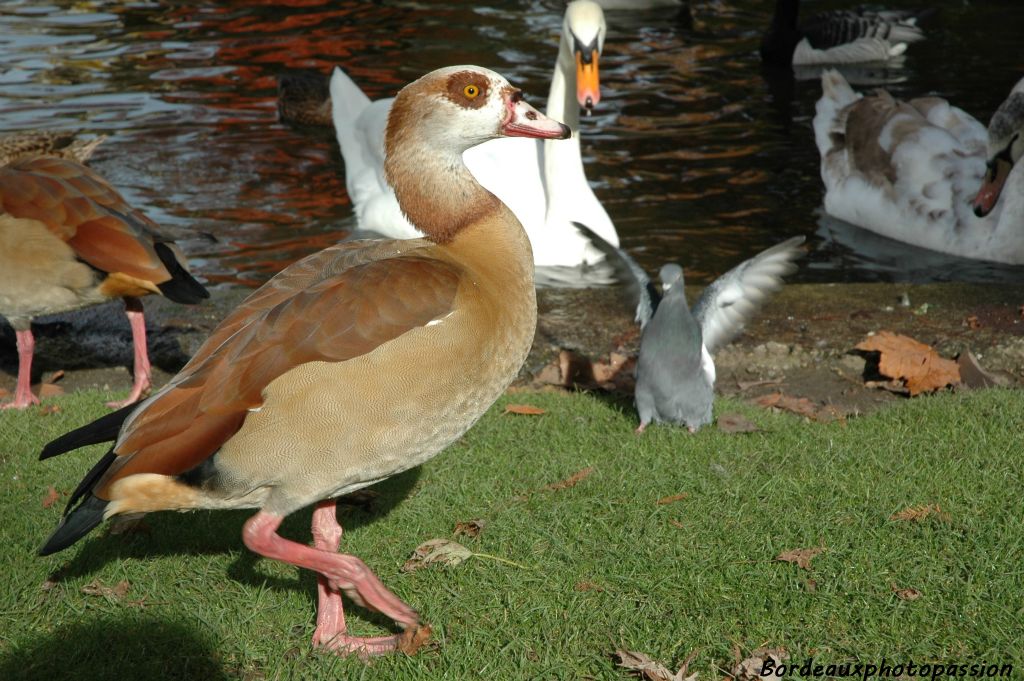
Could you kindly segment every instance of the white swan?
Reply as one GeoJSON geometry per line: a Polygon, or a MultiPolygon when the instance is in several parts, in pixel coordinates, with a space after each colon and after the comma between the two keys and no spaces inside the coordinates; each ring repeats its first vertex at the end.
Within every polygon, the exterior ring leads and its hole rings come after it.
{"type": "Polygon", "coordinates": [[[823,96],[817,103],[813,126],[821,160],[821,174],[826,190],[823,206],[828,214],[887,237],[932,250],[969,258],[1016,264],[1024,264],[1024,164],[1015,164],[1024,153],[1024,79],[1018,82],[1005,102],[997,109],[987,130],[979,121],[939,97],[927,97],[901,102],[882,90],[868,96],[859,96],[836,70],[826,70],[822,76],[823,96]]]}
{"type": "MultiPolygon", "coordinates": [[[[489,141],[465,152],[464,161],[478,181],[510,207],[523,224],[532,244],[536,266],[543,267],[590,265],[601,261],[605,255],[572,225],[580,222],[609,242],[617,245],[619,240],[614,225],[587,182],[580,153],[579,130],[579,106],[590,108],[599,102],[598,62],[607,29],[601,7],[591,0],[577,0],[567,5],[557,61],[549,93],[546,115],[565,122],[574,131],[571,139],[554,143],[509,138],[489,141]]],[[[346,168],[346,185],[360,228],[398,239],[422,236],[404,217],[383,174],[383,136],[392,99],[371,101],[340,68],[335,68],[330,85],[333,121],[346,168]]]]}

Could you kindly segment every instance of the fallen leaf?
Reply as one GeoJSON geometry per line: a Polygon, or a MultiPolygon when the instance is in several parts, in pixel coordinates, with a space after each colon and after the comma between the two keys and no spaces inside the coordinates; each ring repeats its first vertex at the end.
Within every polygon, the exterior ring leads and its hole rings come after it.
{"type": "Polygon", "coordinates": [[[891,583],[891,588],[898,598],[902,600],[911,601],[918,599],[922,596],[922,592],[914,588],[910,587],[900,589],[895,583],[891,583]]]}
{"type": "Polygon", "coordinates": [[[933,515],[940,520],[945,521],[950,521],[950,515],[942,510],[938,503],[934,504],[927,504],[915,507],[909,507],[890,516],[890,520],[898,521],[921,522],[933,515]]]}
{"type": "Polygon", "coordinates": [[[479,536],[486,524],[486,521],[482,519],[476,519],[468,521],[457,521],[453,534],[456,536],[464,535],[471,538],[479,536]]]}
{"type": "Polygon", "coordinates": [[[886,331],[882,331],[857,344],[854,349],[866,353],[878,353],[878,372],[884,376],[903,381],[911,396],[915,396],[923,392],[931,392],[960,382],[960,372],[956,362],[942,357],[931,347],[908,337],[886,331]]]}
{"type": "Polygon", "coordinates": [[[783,648],[773,649],[762,647],[752,652],[748,657],[737,663],[732,672],[733,681],[759,681],[763,678],[774,677],[774,672],[762,677],[761,672],[765,667],[765,663],[771,661],[771,668],[776,668],[784,662],[789,656],[787,651],[783,648]]]}
{"type": "Polygon", "coordinates": [[[47,383],[54,384],[61,380],[65,375],[65,370],[56,370],[47,377],[43,379],[43,383],[47,383]]]}
{"type": "Polygon", "coordinates": [[[1006,380],[1001,380],[998,376],[984,369],[973,354],[968,349],[958,354],[957,363],[963,385],[972,389],[986,388],[1005,384],[1006,380]]]}
{"type": "Polygon", "coordinates": [[[51,485],[42,500],[42,508],[50,508],[60,497],[60,493],[51,485]]]}
{"type": "Polygon", "coordinates": [[[815,406],[809,399],[792,397],[779,392],[775,392],[760,397],[755,400],[757,404],[767,408],[775,408],[787,411],[813,419],[816,417],[817,410],[815,406]]]}
{"type": "Polygon", "coordinates": [[[721,414],[717,419],[716,424],[720,431],[729,434],[761,432],[761,429],[743,416],[737,413],[721,414]]]}
{"type": "Polygon", "coordinates": [[[580,581],[575,584],[574,589],[580,592],[593,591],[602,592],[606,590],[604,588],[592,582],[586,581],[580,581]]]}
{"type": "Polygon", "coordinates": [[[805,589],[808,593],[816,593],[818,584],[816,580],[812,579],[807,579],[804,585],[805,589]]]}
{"type": "Polygon", "coordinates": [[[573,487],[581,481],[589,476],[593,473],[594,469],[593,467],[587,467],[577,472],[565,479],[561,481],[547,485],[542,489],[551,490],[561,490],[573,487]]]}
{"type": "Polygon", "coordinates": [[[643,653],[616,649],[615,654],[619,659],[619,666],[648,681],[694,681],[698,678],[696,673],[690,676],[685,676],[690,659],[675,673],[671,672],[668,668],[643,653]]]}
{"type": "Polygon", "coordinates": [[[414,654],[424,645],[428,642],[431,634],[431,626],[424,624],[418,624],[413,627],[405,629],[399,637],[397,647],[398,651],[410,656],[414,654]]]}
{"type": "Polygon", "coordinates": [[[401,572],[412,572],[432,565],[455,566],[470,558],[473,554],[470,550],[458,543],[447,539],[432,539],[421,544],[414,550],[412,555],[401,568],[401,572]]]}
{"type": "Polygon", "coordinates": [[[796,549],[782,552],[774,558],[776,561],[793,563],[802,569],[811,570],[810,560],[823,551],[823,546],[803,549],[796,549]]]}
{"type": "Polygon", "coordinates": [[[103,584],[97,579],[81,588],[81,593],[92,596],[100,596],[116,600],[120,600],[126,595],[130,588],[130,584],[126,579],[119,582],[113,587],[109,587],[103,584]]]}
{"type": "Polygon", "coordinates": [[[47,398],[64,394],[64,389],[58,385],[50,383],[42,383],[39,388],[38,392],[40,399],[47,398]]]}
{"type": "Polygon", "coordinates": [[[45,416],[56,414],[61,412],[61,407],[57,405],[51,404],[41,405],[38,410],[39,414],[45,416]]]}
{"type": "Polygon", "coordinates": [[[657,500],[656,505],[665,505],[673,503],[688,498],[689,494],[684,492],[678,494],[667,496],[657,500]]]}
{"type": "Polygon", "coordinates": [[[671,519],[670,518],[669,523],[678,529],[682,529],[686,526],[683,523],[675,519],[671,519]]]}
{"type": "Polygon", "coordinates": [[[965,320],[965,325],[970,329],[974,330],[981,329],[982,325],[979,319],[976,315],[970,315],[965,320]]]}
{"type": "Polygon", "coordinates": [[[520,415],[540,415],[546,413],[546,410],[535,406],[524,404],[511,404],[506,406],[504,413],[508,413],[520,415]]]}

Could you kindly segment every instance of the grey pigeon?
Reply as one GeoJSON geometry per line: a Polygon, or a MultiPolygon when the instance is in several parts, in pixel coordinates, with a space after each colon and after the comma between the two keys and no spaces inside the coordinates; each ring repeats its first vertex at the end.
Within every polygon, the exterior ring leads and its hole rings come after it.
{"type": "Polygon", "coordinates": [[[691,312],[685,297],[682,267],[674,264],[664,265],[659,272],[665,296],[655,305],[638,309],[638,319],[643,330],[636,372],[635,402],[640,416],[639,434],[652,421],[683,424],[692,432],[711,422],[715,377],[713,354],[736,337],[761,304],[783,285],[782,277],[797,270],[793,261],[803,255],[803,236],[792,238],[766,250],[725,273],[706,288],[691,312]]]}

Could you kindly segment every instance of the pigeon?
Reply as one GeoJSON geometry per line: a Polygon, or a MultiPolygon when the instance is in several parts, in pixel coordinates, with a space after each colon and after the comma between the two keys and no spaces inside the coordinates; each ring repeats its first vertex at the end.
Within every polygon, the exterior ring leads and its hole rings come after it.
{"type": "MultiPolygon", "coordinates": [[[[639,286],[636,319],[642,331],[636,374],[635,403],[641,420],[636,433],[641,434],[652,421],[685,425],[691,433],[711,422],[715,377],[714,353],[737,336],[762,303],[783,285],[782,278],[797,270],[794,261],[803,255],[804,236],[796,236],[776,245],[745,261],[718,278],[706,288],[692,310],[686,301],[682,266],[669,263],[660,269],[661,292],[652,284],[644,271],[628,254],[606,242],[598,247],[617,256],[639,286]]],[[[598,238],[590,230],[576,225],[592,239],[598,238]]]]}

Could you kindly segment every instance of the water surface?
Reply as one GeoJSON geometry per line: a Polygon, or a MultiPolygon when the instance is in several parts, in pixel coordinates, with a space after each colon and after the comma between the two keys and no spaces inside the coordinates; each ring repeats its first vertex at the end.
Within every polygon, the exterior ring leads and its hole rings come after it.
{"type": "MultiPolygon", "coordinates": [[[[436,67],[471,62],[495,69],[523,88],[534,103],[544,103],[557,48],[562,8],[555,0],[456,2],[241,1],[228,3],[6,0],[0,8],[0,132],[44,127],[109,135],[92,164],[153,219],[212,232],[220,241],[186,245],[199,274],[211,283],[258,284],[294,260],[348,235],[354,227],[336,146],[329,131],[295,129],[277,122],[275,76],[290,69],[344,67],[372,98],[391,96],[405,83],[436,67]]],[[[586,173],[616,224],[625,247],[653,272],[667,258],[686,264],[692,281],[706,281],[744,258],[793,234],[807,234],[812,250],[796,281],[944,280],[1019,277],[1021,270],[933,255],[884,240],[820,215],[822,191],[810,122],[821,89],[813,73],[773,74],[763,71],[756,49],[773,4],[770,0],[692,2],[689,11],[606,12],[609,28],[602,65],[603,98],[596,113],[582,122],[586,173]]],[[[901,65],[850,74],[870,82],[883,82],[897,97],[939,93],[985,121],[1024,71],[1019,28],[1024,25],[1024,2],[931,0],[941,10],[926,22],[928,41],[912,46],[901,65]]],[[[807,14],[848,3],[804,2],[807,14]]],[[[921,7],[922,2],[891,0],[889,7],[921,7]]]]}

